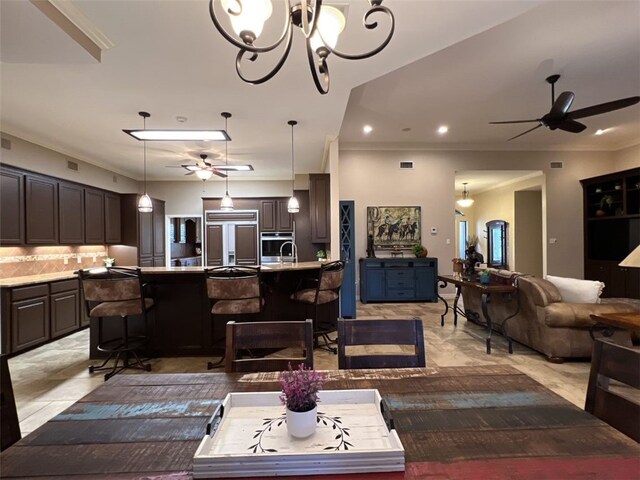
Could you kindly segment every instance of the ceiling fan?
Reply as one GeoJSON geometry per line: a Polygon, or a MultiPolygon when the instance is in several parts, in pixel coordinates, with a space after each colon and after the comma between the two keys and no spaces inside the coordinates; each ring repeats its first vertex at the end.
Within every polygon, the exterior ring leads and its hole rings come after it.
{"type": "Polygon", "coordinates": [[[631,106],[640,102],[640,96],[628,97],[568,112],[574,99],[574,93],[569,91],[562,92],[556,100],[554,85],[561,76],[556,74],[546,78],[546,81],[551,85],[552,99],[552,105],[550,111],[540,118],[527,120],[523,120],[488,122],[491,124],[506,124],[529,123],[537,122],[538,125],[507,140],[510,141],[544,126],[551,130],[558,129],[573,133],[579,133],[586,129],[586,125],[576,121],[578,119],[597,115],[624,108],[631,106]]]}
{"type": "Polygon", "coordinates": [[[199,154],[201,160],[196,160],[194,164],[185,164],[178,166],[166,166],[169,168],[184,168],[189,172],[184,175],[192,175],[200,171],[209,171],[218,176],[224,178],[228,176],[217,168],[218,167],[207,161],[208,156],[205,154],[199,154]]]}

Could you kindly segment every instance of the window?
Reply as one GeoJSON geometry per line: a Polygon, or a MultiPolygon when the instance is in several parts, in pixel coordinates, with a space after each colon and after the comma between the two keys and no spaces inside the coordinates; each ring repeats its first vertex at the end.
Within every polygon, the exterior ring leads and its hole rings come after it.
{"type": "Polygon", "coordinates": [[[466,240],[468,236],[468,223],[465,219],[459,222],[459,230],[458,235],[459,233],[458,252],[458,257],[463,259],[466,258],[466,240]]]}
{"type": "Polygon", "coordinates": [[[502,220],[494,220],[486,223],[488,248],[488,254],[487,265],[488,267],[508,269],[507,258],[507,244],[508,240],[507,231],[508,223],[502,220]]]}

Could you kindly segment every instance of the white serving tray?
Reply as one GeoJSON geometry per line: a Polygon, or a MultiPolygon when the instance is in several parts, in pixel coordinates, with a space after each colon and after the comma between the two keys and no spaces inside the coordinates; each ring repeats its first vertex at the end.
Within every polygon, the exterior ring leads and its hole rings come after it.
{"type": "Polygon", "coordinates": [[[196,452],[193,462],[193,478],[273,476],[401,471],[405,469],[404,449],[395,430],[388,427],[382,412],[382,400],[378,390],[324,390],[319,393],[318,415],[320,419],[315,434],[305,439],[297,439],[288,435],[285,420],[285,409],[279,399],[280,392],[246,393],[229,393],[212,419],[210,427],[212,433],[205,435],[196,452]]]}

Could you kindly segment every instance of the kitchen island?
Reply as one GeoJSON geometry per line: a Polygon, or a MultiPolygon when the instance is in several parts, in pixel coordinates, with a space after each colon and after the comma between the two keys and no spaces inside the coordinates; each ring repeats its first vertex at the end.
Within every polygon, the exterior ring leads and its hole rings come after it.
{"type": "MultiPolygon", "coordinates": [[[[318,261],[261,265],[263,285],[264,306],[262,312],[255,316],[210,316],[210,302],[207,295],[204,267],[147,267],[141,269],[144,282],[149,285],[156,305],[148,316],[149,333],[151,341],[149,354],[155,357],[182,356],[209,356],[215,352],[214,345],[220,345],[224,337],[226,321],[231,320],[262,321],[273,320],[286,321],[303,320],[310,317],[311,311],[304,305],[289,299],[302,278],[316,277],[323,262],[318,261]]],[[[104,355],[96,349],[101,334],[100,342],[119,335],[119,322],[103,322],[102,332],[98,331],[98,320],[92,318],[90,336],[90,358],[97,358],[104,355]]],[[[338,302],[318,308],[321,322],[335,324],[338,313],[338,302]]],[[[130,323],[131,333],[143,333],[145,329],[141,319],[135,317],[130,323]]]]}

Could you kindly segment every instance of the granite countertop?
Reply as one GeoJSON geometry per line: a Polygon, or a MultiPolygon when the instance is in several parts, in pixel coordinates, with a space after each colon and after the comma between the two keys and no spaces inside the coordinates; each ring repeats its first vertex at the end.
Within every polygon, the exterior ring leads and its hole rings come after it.
{"type": "MultiPolygon", "coordinates": [[[[61,272],[6,278],[0,278],[0,287],[18,287],[50,282],[54,281],[78,278],[74,271],[65,271],[61,272]]],[[[327,262],[312,261],[307,262],[267,264],[261,265],[262,272],[277,272],[318,269],[327,262]]],[[[202,273],[208,267],[198,266],[185,267],[177,266],[175,267],[146,267],[141,269],[142,273],[161,274],[188,273],[202,273]]]]}

